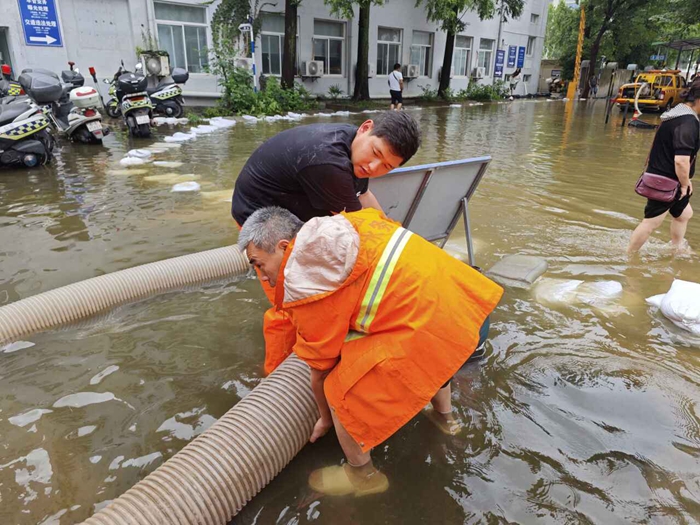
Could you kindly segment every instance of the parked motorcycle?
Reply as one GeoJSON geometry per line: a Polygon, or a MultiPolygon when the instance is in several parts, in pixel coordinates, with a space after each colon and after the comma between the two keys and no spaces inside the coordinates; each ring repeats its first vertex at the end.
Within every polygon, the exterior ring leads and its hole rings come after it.
{"type": "Polygon", "coordinates": [[[51,162],[55,140],[49,129],[50,122],[40,104],[51,104],[57,102],[62,95],[63,91],[60,81],[53,77],[39,74],[23,73],[19,78],[19,82],[22,87],[31,97],[16,97],[12,100],[0,104],[0,166],[20,166],[33,167],[51,162]]]}
{"type": "Polygon", "coordinates": [[[162,116],[178,118],[183,115],[185,102],[182,96],[182,88],[177,84],[185,84],[189,78],[189,72],[182,68],[176,68],[170,69],[169,56],[165,54],[144,54],[141,58],[143,66],[146,72],[148,81],[147,91],[155,105],[155,113],[162,116]]]}
{"type": "MultiPolygon", "coordinates": [[[[101,144],[104,137],[110,130],[102,125],[102,117],[98,110],[100,99],[99,94],[93,87],[83,87],[84,78],[77,69],[73,69],[74,63],[68,62],[71,69],[62,71],[61,79],[51,71],[43,69],[26,69],[22,72],[50,77],[56,80],[61,87],[62,92],[58,101],[51,102],[48,106],[46,113],[57,132],[61,135],[69,138],[73,141],[89,144],[101,144]]],[[[30,97],[34,98],[32,93],[28,93],[30,97]]]]}
{"type": "Polygon", "coordinates": [[[19,83],[12,78],[12,71],[10,66],[6,64],[1,65],[0,84],[0,99],[7,97],[11,97],[24,95],[24,91],[19,83]]]}
{"type": "MultiPolygon", "coordinates": [[[[180,84],[185,84],[189,78],[189,72],[182,68],[173,68],[171,72],[167,63],[164,70],[161,60],[168,57],[161,57],[159,61],[151,58],[145,60],[147,75],[147,84],[146,91],[154,105],[154,115],[178,118],[183,115],[185,102],[180,84]],[[161,72],[169,72],[163,76],[161,72]]],[[[120,115],[120,105],[116,94],[117,88],[116,83],[117,75],[115,75],[108,92],[110,97],[105,106],[108,114],[115,119],[120,115]]]]}
{"type": "Polygon", "coordinates": [[[125,71],[123,61],[113,80],[115,86],[114,95],[118,102],[119,112],[127,125],[130,135],[145,138],[150,136],[152,130],[150,125],[154,107],[146,90],[147,80],[140,70],[142,65],[137,64],[135,72],[125,71]]]}

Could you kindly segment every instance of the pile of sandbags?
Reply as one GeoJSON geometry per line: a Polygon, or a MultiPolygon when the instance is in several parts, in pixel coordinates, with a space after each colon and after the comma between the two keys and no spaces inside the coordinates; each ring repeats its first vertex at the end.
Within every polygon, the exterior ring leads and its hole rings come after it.
{"type": "Polygon", "coordinates": [[[664,316],[680,328],[689,332],[696,336],[700,336],[700,284],[692,282],[676,279],[672,284],[670,290],[665,294],[660,294],[647,298],[646,302],[651,305],[658,307],[664,316]]]}

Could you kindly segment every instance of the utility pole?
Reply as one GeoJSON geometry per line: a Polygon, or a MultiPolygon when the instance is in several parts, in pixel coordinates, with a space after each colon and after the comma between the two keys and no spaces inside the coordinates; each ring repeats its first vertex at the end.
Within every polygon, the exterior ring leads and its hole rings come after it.
{"type": "Polygon", "coordinates": [[[503,0],[501,0],[500,5],[499,22],[496,52],[494,55],[494,61],[492,79],[492,85],[496,84],[495,83],[495,65],[498,58],[498,52],[501,48],[502,44],[502,29],[504,21],[504,11],[503,0]]]}
{"type": "Polygon", "coordinates": [[[573,80],[569,84],[567,92],[567,98],[572,101],[576,95],[580,75],[582,54],[585,28],[585,12],[582,4],[580,7],[580,19],[578,39],[577,50],[573,80]]]}

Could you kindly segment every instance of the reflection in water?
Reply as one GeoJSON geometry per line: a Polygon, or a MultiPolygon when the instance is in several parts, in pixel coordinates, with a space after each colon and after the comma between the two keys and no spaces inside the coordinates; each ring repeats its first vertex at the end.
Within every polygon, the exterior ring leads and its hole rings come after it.
{"type": "MultiPolygon", "coordinates": [[[[690,523],[700,515],[699,342],[665,320],[643,299],[667,291],[674,277],[700,282],[697,254],[671,257],[666,226],[645,246],[640,259],[630,262],[624,254],[631,231],[642,214],[643,201],[632,190],[652,138],[649,132],[619,127],[617,114],[605,128],[602,103],[523,102],[415,111],[424,131],[424,144],[411,165],[488,154],[494,158],[471,206],[478,265],[486,268],[510,253],[541,255],[550,263],[545,279],[531,290],[509,289],[495,314],[486,359],[461,371],[455,381],[455,405],[468,428],[456,439],[441,435],[421,414],[374,452],[376,462],[388,475],[392,486],[385,495],[358,499],[320,498],[306,486],[309,471],[339,461],[341,453],[332,436],[308,448],[235,518],[233,523],[499,523],[690,523]]],[[[263,346],[260,322],[267,303],[255,280],[213,283],[198,290],[177,291],[117,309],[89,323],[32,337],[30,344],[0,349],[0,499],[0,523],[75,523],[109,502],[170,457],[250,391],[260,381],[263,346]]],[[[236,235],[229,213],[231,187],[248,154],[265,139],[293,122],[245,124],[174,147],[164,142],[155,159],[173,164],[124,169],[117,163],[127,150],[152,144],[115,133],[98,149],[64,145],[53,168],[0,174],[0,305],[85,278],[147,262],[233,243],[236,235]],[[202,194],[171,194],[171,180],[153,179],[169,173],[198,176],[202,194]]],[[[687,234],[691,247],[700,244],[700,223],[692,220],[687,234]]],[[[456,231],[449,245],[464,250],[463,231],[456,231]]],[[[333,119],[360,123],[367,114],[333,119]]]]}

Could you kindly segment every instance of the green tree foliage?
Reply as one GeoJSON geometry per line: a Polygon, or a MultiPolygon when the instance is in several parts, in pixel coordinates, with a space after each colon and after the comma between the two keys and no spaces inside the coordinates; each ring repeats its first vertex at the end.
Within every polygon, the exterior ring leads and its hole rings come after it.
{"type": "MultiPolygon", "coordinates": [[[[692,15],[686,10],[686,5],[678,0],[585,0],[581,4],[586,9],[586,24],[582,59],[590,60],[593,66],[589,73],[594,76],[600,66],[600,58],[604,55],[608,61],[615,61],[623,68],[630,63],[649,66],[649,56],[660,48],[655,43],[700,36],[700,27],[693,21],[700,19],[700,11],[692,15]]],[[[545,58],[558,60],[561,66],[563,79],[573,79],[580,11],[558,2],[549,6],[544,54],[545,58]]],[[[675,53],[663,48],[662,53],[671,56],[667,63],[675,66],[675,53]]],[[[588,93],[588,79],[584,79],[581,87],[585,98],[588,93]]],[[[700,0],[692,0],[699,4],[700,0]]]]}
{"type": "Polygon", "coordinates": [[[490,19],[497,15],[501,16],[504,22],[511,18],[518,18],[522,12],[524,5],[524,0],[502,0],[497,4],[497,0],[416,0],[416,7],[424,4],[427,14],[428,20],[440,24],[440,29],[447,33],[446,43],[438,90],[438,94],[441,98],[445,99],[448,92],[454,47],[455,38],[458,33],[464,30],[466,26],[463,18],[469,12],[476,12],[481,20],[490,19]]]}
{"type": "Polygon", "coordinates": [[[358,36],[358,56],[355,79],[355,86],[353,96],[353,100],[370,100],[368,81],[369,69],[369,31],[370,11],[371,5],[383,5],[385,0],[324,0],[324,4],[330,7],[331,13],[335,16],[346,18],[350,18],[354,17],[354,6],[357,5],[359,9],[358,36]]]}

